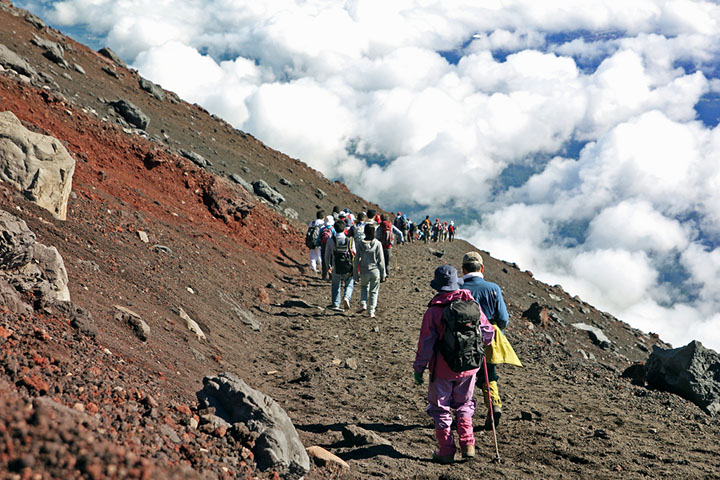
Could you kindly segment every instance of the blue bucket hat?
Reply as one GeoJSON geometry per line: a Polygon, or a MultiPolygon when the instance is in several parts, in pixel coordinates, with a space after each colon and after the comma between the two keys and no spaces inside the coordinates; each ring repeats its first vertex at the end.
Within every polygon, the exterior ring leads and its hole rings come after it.
{"type": "Polygon", "coordinates": [[[452,265],[443,265],[438,267],[437,267],[434,273],[434,279],[430,282],[430,286],[434,289],[440,291],[454,291],[459,289],[463,284],[463,280],[458,278],[457,271],[452,265]]]}

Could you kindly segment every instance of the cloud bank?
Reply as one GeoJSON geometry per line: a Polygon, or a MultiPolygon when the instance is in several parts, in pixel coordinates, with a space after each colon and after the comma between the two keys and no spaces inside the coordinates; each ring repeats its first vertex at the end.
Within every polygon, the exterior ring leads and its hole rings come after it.
{"type": "Polygon", "coordinates": [[[389,208],[456,219],[460,235],[498,257],[510,260],[643,330],[655,332],[678,347],[694,338],[720,351],[720,187],[720,131],[716,115],[698,113],[720,111],[720,6],[711,1],[671,0],[586,1],[580,2],[511,0],[499,4],[471,1],[442,2],[350,0],[343,2],[324,0],[225,1],[67,0],[17,2],[58,26],[79,26],[102,39],[148,78],[219,115],[273,147],[298,158],[389,208]]]}

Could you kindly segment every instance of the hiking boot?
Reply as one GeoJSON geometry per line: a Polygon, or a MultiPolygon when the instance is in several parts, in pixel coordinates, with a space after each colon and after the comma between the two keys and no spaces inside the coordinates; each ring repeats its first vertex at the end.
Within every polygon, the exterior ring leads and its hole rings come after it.
{"type": "Polygon", "coordinates": [[[367,311],[367,306],[363,304],[361,304],[356,313],[362,313],[366,311],[367,311]]]}
{"type": "Polygon", "coordinates": [[[493,418],[492,420],[491,417],[489,413],[487,415],[485,424],[484,429],[487,430],[493,430],[492,421],[494,419],[494,425],[496,429],[500,423],[500,419],[502,414],[501,410],[494,408],[493,411],[493,418]]]}
{"type": "Polygon", "coordinates": [[[437,452],[434,452],[432,458],[433,462],[440,464],[452,464],[454,461],[454,452],[453,454],[441,455],[437,452]]]}
{"type": "Polygon", "coordinates": [[[332,305],[331,310],[339,312],[341,312],[344,310],[339,306],[332,305]]]}
{"type": "Polygon", "coordinates": [[[376,315],[375,312],[370,312],[369,315],[369,317],[374,319],[375,317],[376,319],[376,315]]]}
{"type": "Polygon", "coordinates": [[[461,445],[462,453],[462,457],[465,458],[474,458],[475,456],[475,446],[473,445],[463,445],[462,447],[461,445]]]}
{"type": "Polygon", "coordinates": [[[341,307],[343,310],[347,310],[350,309],[350,303],[348,299],[346,298],[344,298],[341,303],[341,307]]]}

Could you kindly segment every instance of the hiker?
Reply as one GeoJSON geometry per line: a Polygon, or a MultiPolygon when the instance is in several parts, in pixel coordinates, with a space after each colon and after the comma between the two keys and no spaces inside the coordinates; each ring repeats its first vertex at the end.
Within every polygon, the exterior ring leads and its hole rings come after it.
{"type": "Polygon", "coordinates": [[[432,239],[436,244],[439,240],[439,237],[441,225],[439,219],[436,218],[435,222],[432,227],[432,233],[431,231],[432,239]]]}
{"type": "Polygon", "coordinates": [[[394,220],[394,225],[402,234],[402,239],[401,244],[404,244],[408,236],[408,232],[409,228],[408,221],[407,217],[400,212],[398,212],[394,220]]]}
{"type": "Polygon", "coordinates": [[[334,238],[330,238],[327,243],[325,258],[326,265],[331,269],[331,291],[332,303],[330,306],[331,310],[340,311],[350,309],[350,301],[353,290],[353,258],[355,254],[355,245],[352,237],[347,237],[344,232],[345,228],[345,221],[337,220],[334,225],[335,234],[334,238]],[[345,289],[344,297],[342,294],[342,287],[344,283],[345,289]]]}
{"type": "Polygon", "coordinates": [[[458,279],[457,270],[449,264],[437,267],[430,285],[437,293],[431,300],[423,317],[413,369],[415,383],[420,386],[423,382],[423,372],[428,367],[430,372],[427,413],[434,419],[436,437],[439,447],[432,456],[435,463],[453,463],[456,449],[452,428],[452,412],[454,408],[460,447],[464,458],[471,458],[475,456],[475,442],[472,419],[476,404],[473,396],[476,377],[482,358],[482,353],[475,350],[473,356],[477,366],[463,371],[453,371],[444,354],[439,351],[442,346],[446,328],[445,316],[447,306],[461,304],[475,308],[476,316],[474,320],[479,323],[482,340],[480,345],[473,343],[477,349],[482,349],[482,344],[487,345],[492,341],[494,330],[468,290],[461,289],[462,280],[458,279]]]}
{"type": "Polygon", "coordinates": [[[354,262],[353,272],[355,284],[360,280],[361,296],[360,306],[357,313],[361,313],[369,309],[369,314],[370,318],[375,318],[379,289],[379,284],[386,278],[384,257],[382,245],[375,237],[376,228],[368,224],[364,226],[364,239],[357,243],[357,252],[354,262]]]}
{"type": "Polygon", "coordinates": [[[377,229],[376,237],[382,245],[384,257],[386,274],[384,278],[388,278],[390,273],[390,264],[394,240],[394,236],[397,234],[401,242],[403,239],[402,232],[398,229],[388,220],[386,215],[382,214],[380,218],[381,221],[377,229]]]}
{"type": "Polygon", "coordinates": [[[325,222],[323,221],[324,213],[319,209],[316,213],[316,218],[308,224],[305,241],[306,245],[309,250],[310,264],[311,269],[316,273],[322,272],[323,267],[323,257],[321,257],[320,236],[320,230],[325,222]]]}
{"type": "Polygon", "coordinates": [[[365,237],[364,228],[366,224],[367,216],[365,212],[360,212],[357,216],[356,222],[348,229],[347,235],[353,237],[357,246],[365,237]]]}
{"type": "Polygon", "coordinates": [[[423,241],[427,244],[429,241],[429,234],[431,227],[431,223],[429,219],[429,215],[425,217],[425,219],[421,222],[420,227],[420,229],[422,233],[423,237],[423,241]]]}
{"type": "Polygon", "coordinates": [[[452,221],[450,221],[448,228],[448,238],[450,242],[453,242],[454,241],[455,233],[455,229],[454,222],[452,221]]]}
{"type": "MultiPolygon", "coordinates": [[[[505,329],[509,322],[509,315],[499,286],[484,279],[484,266],[482,256],[477,252],[472,251],[465,254],[462,259],[463,287],[471,292],[472,296],[480,305],[482,310],[493,325],[501,331],[505,329]]],[[[499,395],[497,365],[488,361],[486,364],[488,369],[489,392],[491,400],[495,427],[499,424],[502,411],[502,403],[499,395]]],[[[485,424],[485,430],[492,430],[490,408],[488,401],[488,386],[483,382],[482,386],[484,403],[488,411],[485,424]]]]}
{"type": "Polygon", "coordinates": [[[340,211],[338,205],[334,206],[331,213],[333,217],[334,221],[337,221],[339,217],[339,213],[340,211]]]}
{"type": "MultiPolygon", "coordinates": [[[[320,258],[324,260],[327,246],[327,242],[330,238],[334,236],[334,221],[332,215],[328,215],[324,220],[324,223],[320,230],[320,240],[321,256],[320,258]]],[[[329,269],[327,264],[323,264],[321,275],[322,279],[325,280],[329,277],[329,269]]]]}
{"type": "Polygon", "coordinates": [[[408,226],[409,224],[408,233],[408,241],[412,243],[413,242],[415,241],[415,237],[417,233],[417,227],[416,223],[411,220],[408,220],[408,226]]]}

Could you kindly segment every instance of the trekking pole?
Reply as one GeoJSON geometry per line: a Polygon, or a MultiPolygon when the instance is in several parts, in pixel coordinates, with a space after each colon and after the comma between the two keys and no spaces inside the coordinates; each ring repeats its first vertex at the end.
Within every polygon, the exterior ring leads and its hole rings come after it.
{"type": "Polygon", "coordinates": [[[487,398],[489,407],[489,411],[496,453],[497,461],[499,462],[501,461],[499,453],[496,431],[494,421],[494,415],[492,405],[492,400],[490,394],[490,387],[489,383],[488,370],[486,360],[484,355],[483,358],[483,366],[484,370],[487,393],[487,398]]]}

